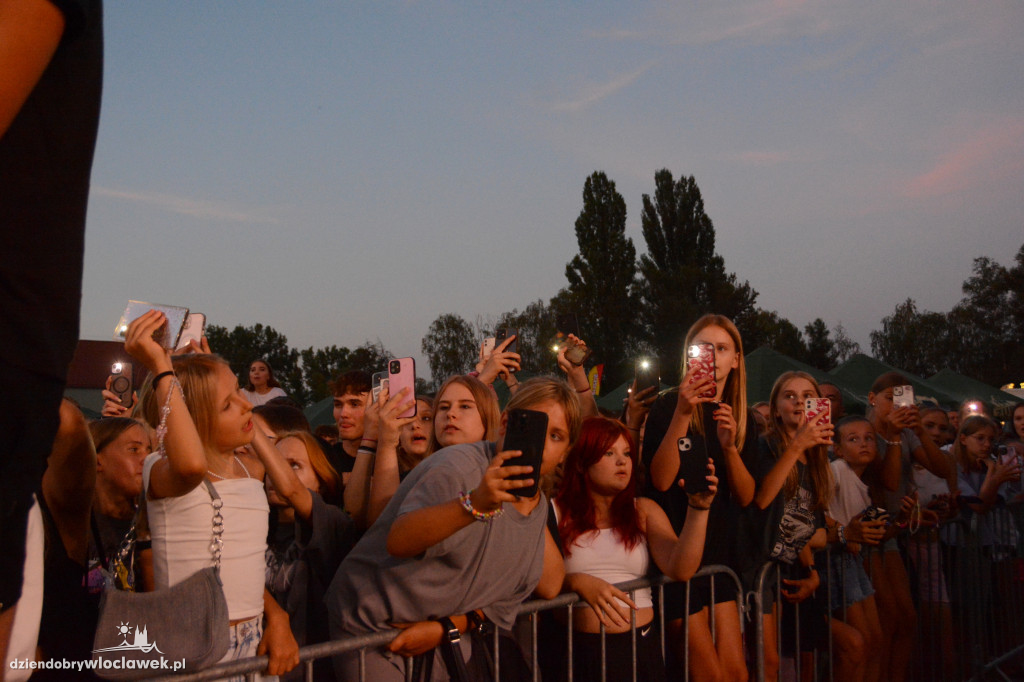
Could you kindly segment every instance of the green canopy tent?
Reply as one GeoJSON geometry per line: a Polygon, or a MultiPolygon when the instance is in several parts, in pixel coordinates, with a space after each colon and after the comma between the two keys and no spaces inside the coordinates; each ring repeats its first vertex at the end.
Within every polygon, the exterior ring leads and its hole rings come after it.
{"type": "Polygon", "coordinates": [[[927,380],[863,354],[858,353],[828,373],[834,381],[843,382],[843,387],[849,387],[863,404],[867,405],[867,396],[873,384],[878,377],[889,372],[896,371],[903,375],[914,388],[915,398],[918,403],[929,402],[944,406],[958,405],[960,400],[941,387],[927,380]]]}
{"type": "Polygon", "coordinates": [[[1011,393],[991,386],[975,379],[959,374],[948,369],[942,369],[927,380],[932,384],[938,386],[958,398],[960,402],[973,398],[981,399],[993,406],[995,418],[1002,420],[1009,419],[1015,406],[1024,400],[1011,393]]]}
{"type": "Polygon", "coordinates": [[[748,405],[768,400],[772,387],[779,376],[788,371],[802,371],[811,375],[820,383],[825,382],[837,385],[842,393],[845,408],[848,413],[863,413],[867,402],[841,380],[823,371],[778,352],[766,346],[762,346],[746,356],[747,388],[748,405]]]}
{"type": "Polygon", "coordinates": [[[333,396],[330,396],[317,402],[306,408],[303,412],[309,422],[310,426],[314,429],[319,426],[336,424],[333,414],[333,396]]]}

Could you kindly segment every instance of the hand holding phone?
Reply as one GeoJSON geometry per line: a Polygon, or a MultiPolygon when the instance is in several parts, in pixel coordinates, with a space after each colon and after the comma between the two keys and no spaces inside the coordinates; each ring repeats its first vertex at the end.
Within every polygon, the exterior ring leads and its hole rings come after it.
{"type": "Polygon", "coordinates": [[[533,483],[527,487],[510,489],[514,496],[530,498],[537,494],[540,478],[548,426],[548,416],[545,412],[523,409],[508,410],[504,437],[501,446],[503,451],[521,451],[521,455],[506,460],[503,466],[532,466],[532,473],[509,476],[509,480],[519,480],[532,479],[533,483]]]}
{"type": "Polygon", "coordinates": [[[150,310],[156,310],[164,314],[166,322],[153,331],[153,337],[162,347],[170,350],[176,348],[177,343],[189,312],[188,308],[177,306],[173,306],[130,300],[116,327],[114,336],[115,340],[125,340],[130,324],[150,310]]]}
{"type": "Polygon", "coordinates": [[[181,351],[191,347],[193,340],[195,343],[195,347],[201,347],[203,337],[205,333],[206,317],[204,313],[189,313],[186,318],[180,334],[179,339],[175,347],[175,351],[181,351]]]}
{"type": "MultiPolygon", "coordinates": [[[[706,448],[702,447],[694,448],[693,440],[688,437],[678,438],[677,447],[680,464],[678,476],[684,480],[684,490],[687,495],[703,494],[709,490],[709,484],[707,478],[710,472],[706,448]]],[[[698,442],[703,443],[703,439],[698,442]]]]}

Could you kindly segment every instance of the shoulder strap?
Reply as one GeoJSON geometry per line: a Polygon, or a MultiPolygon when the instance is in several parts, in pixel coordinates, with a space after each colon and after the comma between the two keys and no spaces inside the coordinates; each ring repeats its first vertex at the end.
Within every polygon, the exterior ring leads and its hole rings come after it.
{"type": "Polygon", "coordinates": [[[219,571],[223,546],[223,534],[224,530],[223,519],[221,512],[223,501],[209,479],[204,477],[203,481],[210,496],[213,511],[212,520],[212,537],[210,549],[214,559],[214,565],[219,571]]]}

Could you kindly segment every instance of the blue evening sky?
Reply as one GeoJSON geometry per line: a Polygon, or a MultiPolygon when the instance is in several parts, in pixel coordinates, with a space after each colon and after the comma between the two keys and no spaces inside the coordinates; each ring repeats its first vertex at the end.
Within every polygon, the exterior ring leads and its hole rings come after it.
{"type": "Polygon", "coordinates": [[[760,292],[758,303],[802,326],[816,317],[842,325],[869,352],[868,333],[908,295],[925,309],[946,311],[957,302],[974,257],[985,255],[1009,265],[1024,237],[1024,5],[1013,0],[978,3],[873,1],[660,3],[583,2],[187,2],[106,0],[106,85],[87,230],[82,338],[109,339],[127,298],[185,305],[224,326],[262,322],[285,334],[292,346],[358,345],[379,338],[394,354],[420,356],[420,340],[439,313],[455,312],[471,321],[549,298],[565,285],[564,266],[577,251],[573,229],[586,176],[604,170],[628,203],[628,234],[642,254],[641,201],[659,168],[697,177],[727,268],[760,292]]]}

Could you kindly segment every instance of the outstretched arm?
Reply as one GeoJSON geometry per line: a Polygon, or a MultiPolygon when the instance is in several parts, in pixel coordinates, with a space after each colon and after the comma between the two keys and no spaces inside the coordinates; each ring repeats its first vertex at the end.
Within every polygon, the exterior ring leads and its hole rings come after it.
{"type": "Polygon", "coordinates": [[[11,0],[0,3],[0,74],[4,74],[0,81],[0,140],[4,137],[7,131],[45,71],[62,38],[65,25],[64,16],[54,3],[47,0],[11,0]]]}

